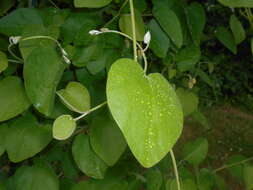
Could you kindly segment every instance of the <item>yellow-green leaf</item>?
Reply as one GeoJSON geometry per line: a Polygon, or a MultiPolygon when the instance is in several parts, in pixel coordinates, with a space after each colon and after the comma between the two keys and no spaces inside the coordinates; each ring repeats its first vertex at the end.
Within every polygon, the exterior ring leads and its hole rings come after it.
{"type": "Polygon", "coordinates": [[[253,6],[253,1],[251,0],[218,0],[220,3],[224,5],[232,8],[241,7],[248,7],[252,8],[253,6]]]}
{"type": "Polygon", "coordinates": [[[67,115],[63,115],[59,117],[54,121],[53,128],[53,137],[58,140],[64,140],[68,138],[72,135],[75,130],[76,126],[76,122],[75,121],[72,117],[73,116],[67,115]]]}
{"type": "Polygon", "coordinates": [[[230,27],[232,31],[235,41],[236,44],[240,44],[241,42],[245,40],[246,36],[245,31],[242,24],[238,18],[234,15],[231,15],[230,20],[230,27]]]}
{"type": "Polygon", "coordinates": [[[173,88],[161,74],[157,73],[146,75],[140,65],[136,62],[130,59],[119,59],[112,65],[108,76],[106,94],[107,92],[108,105],[115,120],[123,133],[130,148],[137,160],[145,167],[151,167],[161,160],[171,149],[176,142],[181,133],[183,122],[183,115],[181,105],[173,88]]]}

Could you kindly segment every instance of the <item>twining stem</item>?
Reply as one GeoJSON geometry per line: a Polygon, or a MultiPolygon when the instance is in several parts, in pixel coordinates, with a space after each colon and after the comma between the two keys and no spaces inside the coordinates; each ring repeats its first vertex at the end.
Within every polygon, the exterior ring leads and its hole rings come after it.
{"type": "MultiPolygon", "coordinates": [[[[106,28],[102,28],[101,31],[103,33],[115,33],[123,36],[127,38],[132,41],[134,41],[133,38],[126,34],[115,30],[110,30],[106,28]]],[[[147,58],[145,54],[145,51],[142,47],[138,42],[136,42],[136,46],[140,49],[144,62],[144,73],[146,73],[147,69],[147,63],[148,65],[147,61],[147,58]]]]}
{"type": "Polygon", "coordinates": [[[83,113],[83,114],[73,120],[77,121],[81,119],[92,112],[102,107],[107,104],[107,101],[104,102],[93,108],[83,113]]]}
{"type": "Polygon", "coordinates": [[[177,187],[178,190],[181,190],[179,176],[177,166],[176,161],[173,150],[171,149],[170,153],[173,165],[174,169],[175,177],[176,177],[177,187]]]}
{"type": "Polygon", "coordinates": [[[132,29],[133,43],[134,55],[134,59],[137,63],[137,57],[138,59],[137,54],[137,46],[136,35],[135,20],[135,14],[134,9],[133,0],[129,0],[131,15],[132,29]]]}
{"type": "Polygon", "coordinates": [[[225,165],[221,167],[214,170],[213,169],[214,174],[216,172],[218,172],[224,169],[230,168],[237,165],[240,165],[253,160],[253,157],[250,157],[250,158],[243,160],[242,161],[227,165],[225,165]]]}

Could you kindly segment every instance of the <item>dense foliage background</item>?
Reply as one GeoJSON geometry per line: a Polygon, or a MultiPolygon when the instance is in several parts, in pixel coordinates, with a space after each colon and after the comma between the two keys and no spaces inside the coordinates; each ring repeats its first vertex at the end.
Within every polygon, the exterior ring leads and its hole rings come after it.
{"type": "MultiPolygon", "coordinates": [[[[106,85],[108,73],[113,63],[120,58],[133,58],[132,40],[107,30],[120,31],[132,37],[131,17],[128,0],[0,0],[0,190],[94,190],[98,189],[107,190],[173,190],[177,189],[173,166],[169,154],[151,168],[144,168],[134,157],[107,106],[102,103],[106,101],[106,85]],[[55,120],[63,115],[72,115],[59,121],[60,127],[71,126],[65,132],[52,130],[55,120]],[[77,120],[77,126],[70,120],[88,112],[87,116],[77,120]],[[98,35],[89,35],[91,30],[103,31],[98,35]],[[102,104],[100,108],[92,112],[88,110],[102,104]]],[[[144,47],[149,46],[145,52],[148,60],[147,73],[161,73],[172,84],[183,107],[184,119],[184,128],[181,136],[174,148],[182,190],[223,190],[227,189],[238,190],[253,190],[253,166],[251,162],[253,153],[253,114],[253,67],[252,63],[253,43],[253,15],[252,11],[253,3],[248,0],[231,1],[227,0],[134,0],[137,41],[144,47]],[[147,31],[151,33],[150,45],[142,42],[147,31]]],[[[140,64],[144,65],[139,49],[138,58],[140,64]]]]}

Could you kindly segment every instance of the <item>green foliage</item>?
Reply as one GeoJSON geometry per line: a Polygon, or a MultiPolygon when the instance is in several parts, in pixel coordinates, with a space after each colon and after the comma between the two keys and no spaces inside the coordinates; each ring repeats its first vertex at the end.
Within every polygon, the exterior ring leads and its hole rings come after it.
{"type": "Polygon", "coordinates": [[[120,59],[113,64],[109,72],[107,83],[107,94],[108,104],[114,118],[123,133],[130,148],[137,159],[144,167],[151,167],[162,159],[170,150],[180,135],[182,128],[182,122],[183,118],[181,106],[175,92],[163,76],[157,73],[151,74],[146,76],[141,67],[137,63],[130,59],[120,59]]]}
{"type": "MultiPolygon", "coordinates": [[[[79,190],[84,189],[95,190],[99,189],[108,190],[178,190],[177,182],[180,182],[182,190],[194,190],[231,189],[228,178],[240,184],[242,189],[252,190],[252,164],[246,156],[229,153],[224,165],[217,169],[212,168],[223,163],[213,161],[219,159],[213,143],[220,135],[213,132],[213,124],[204,110],[209,106],[225,102],[239,102],[249,108],[253,108],[252,62],[253,42],[251,38],[253,26],[252,2],[248,0],[190,1],[178,0],[61,0],[55,1],[1,0],[0,5],[0,182],[0,189],[7,190],[79,190]],[[185,129],[183,136],[179,141],[183,126],[183,119],[187,128],[189,120],[201,124],[204,128],[185,129]],[[179,173],[173,171],[175,163],[170,161],[168,152],[175,149],[179,173]],[[138,52],[133,52],[132,40],[133,36],[132,19],[134,20],[138,52]],[[134,5],[135,18],[131,17],[130,2],[134,5]],[[225,179],[223,175],[222,170],[228,171],[225,179]],[[210,139],[212,133],[214,140],[210,139]]],[[[247,146],[248,151],[252,146],[247,146]]]]}

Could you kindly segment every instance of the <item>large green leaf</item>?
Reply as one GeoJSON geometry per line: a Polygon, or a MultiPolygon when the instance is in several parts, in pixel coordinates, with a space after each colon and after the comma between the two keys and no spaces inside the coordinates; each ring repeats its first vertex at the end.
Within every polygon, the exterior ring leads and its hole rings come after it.
{"type": "Polygon", "coordinates": [[[123,135],[117,125],[113,119],[109,117],[108,113],[104,112],[100,112],[102,113],[94,116],[91,123],[90,141],[92,146],[94,150],[97,154],[103,160],[110,166],[114,165],[118,160],[124,151],[127,145],[123,135]]]}
{"type": "Polygon", "coordinates": [[[80,113],[82,113],[89,110],[90,108],[90,96],[88,91],[87,88],[80,83],[78,82],[69,82],[66,87],[66,88],[59,91],[57,93],[63,102],[70,110],[80,113]]]}
{"type": "Polygon", "coordinates": [[[107,169],[107,165],[97,156],[90,145],[89,138],[89,136],[83,134],[79,134],[75,139],[72,146],[72,153],[75,161],[80,170],[88,176],[99,179],[103,178],[105,173],[107,169]]]}
{"type": "Polygon", "coordinates": [[[32,8],[21,8],[17,9],[6,16],[0,19],[0,33],[4,34],[8,36],[17,36],[22,34],[22,30],[27,26],[32,24],[37,25],[42,25],[43,23],[43,21],[37,10],[32,8]]]}
{"type": "Polygon", "coordinates": [[[36,120],[32,115],[27,115],[22,117],[21,117],[14,121],[10,126],[8,130],[8,140],[6,143],[6,147],[9,159],[13,162],[19,162],[31,157],[32,157],[46,147],[51,140],[52,139],[51,130],[51,126],[48,125],[42,126],[39,125],[36,120]]]}
{"type": "Polygon", "coordinates": [[[49,116],[53,109],[55,97],[56,88],[61,77],[65,66],[62,62],[54,47],[40,47],[42,48],[37,48],[32,51],[26,60],[24,66],[24,74],[25,86],[27,94],[29,98],[37,110],[42,113],[49,116]]]}
{"type": "Polygon", "coordinates": [[[8,125],[6,124],[1,124],[0,127],[0,156],[5,152],[6,148],[6,140],[8,129],[8,125]]]}
{"type": "Polygon", "coordinates": [[[74,0],[74,4],[76,8],[81,8],[85,7],[90,8],[98,8],[103,7],[109,4],[112,0],[74,0]]]}
{"type": "Polygon", "coordinates": [[[196,111],[198,107],[198,104],[199,100],[197,95],[192,92],[184,89],[182,88],[178,88],[176,91],[178,97],[179,97],[181,104],[183,108],[184,115],[185,117],[189,115],[195,111],[196,111]]]}
{"type": "Polygon", "coordinates": [[[253,165],[251,164],[247,164],[244,166],[243,173],[244,181],[246,188],[246,190],[252,190],[253,188],[253,165]]]}
{"type": "Polygon", "coordinates": [[[4,52],[0,51],[0,73],[5,70],[8,66],[8,60],[6,54],[4,52]]]}
{"type": "Polygon", "coordinates": [[[253,6],[253,1],[251,0],[218,0],[220,3],[224,5],[232,8],[241,7],[248,7],[252,8],[253,6]]]}
{"type": "Polygon", "coordinates": [[[162,58],[166,57],[170,45],[170,41],[166,34],[164,32],[159,25],[154,19],[153,19],[149,22],[148,27],[151,33],[151,37],[150,48],[157,56],[162,58]]]}
{"type": "Polygon", "coordinates": [[[153,14],[157,21],[158,21],[162,28],[167,34],[175,45],[179,48],[183,45],[183,35],[181,25],[179,20],[176,14],[170,9],[166,6],[162,5],[163,6],[158,6],[153,9],[153,14]]]}
{"type": "Polygon", "coordinates": [[[183,150],[183,154],[184,160],[186,160],[190,163],[194,165],[198,165],[206,158],[208,151],[208,143],[207,139],[203,138],[199,138],[197,139],[189,142],[184,145],[183,150]]]}
{"type": "Polygon", "coordinates": [[[186,17],[189,30],[191,34],[192,38],[195,43],[195,44],[199,44],[206,22],[206,18],[205,11],[203,7],[200,3],[196,2],[192,2],[185,10],[186,10],[186,17]]]}
{"type": "Polygon", "coordinates": [[[24,88],[22,82],[18,77],[10,76],[11,77],[7,77],[0,81],[0,103],[1,107],[0,112],[0,122],[3,121],[10,119],[20,114],[26,110],[30,105],[30,103],[25,93],[24,88]]]}
{"type": "Polygon", "coordinates": [[[24,166],[18,169],[15,174],[15,186],[17,190],[59,190],[59,182],[56,175],[55,174],[51,169],[38,166],[34,165],[36,166],[24,166]]]}
{"type": "MultiPolygon", "coordinates": [[[[143,41],[145,33],[145,28],[141,13],[137,10],[135,8],[135,19],[136,35],[136,39],[139,41],[143,41]]],[[[129,14],[124,14],[120,17],[119,22],[119,24],[120,30],[131,37],[133,37],[132,32],[132,26],[131,15],[129,14]]]]}
{"type": "Polygon", "coordinates": [[[171,149],[177,140],[181,133],[183,120],[182,108],[174,90],[164,77],[160,74],[156,73],[146,76],[141,67],[138,63],[130,59],[118,59],[111,67],[107,82],[107,88],[106,90],[109,108],[115,120],[123,133],[132,152],[139,162],[145,167],[151,167],[162,159],[171,149]]]}
{"type": "Polygon", "coordinates": [[[235,41],[236,44],[240,44],[241,42],[245,40],[246,36],[245,31],[242,25],[242,24],[238,18],[233,14],[232,16],[231,14],[230,21],[230,27],[232,31],[235,41]]]}
{"type": "Polygon", "coordinates": [[[231,32],[224,27],[218,27],[215,33],[216,36],[221,43],[233,53],[236,54],[237,52],[237,48],[234,37],[233,36],[231,32]]]}

